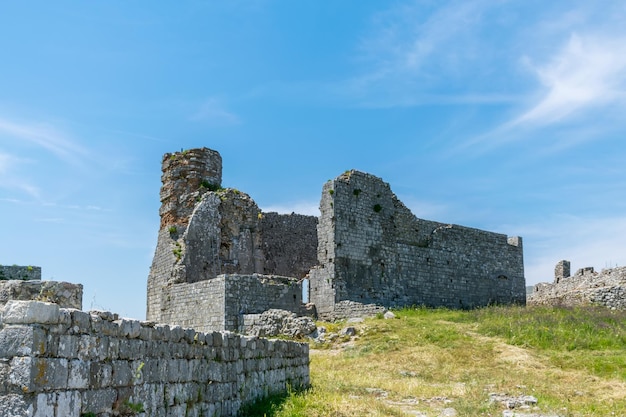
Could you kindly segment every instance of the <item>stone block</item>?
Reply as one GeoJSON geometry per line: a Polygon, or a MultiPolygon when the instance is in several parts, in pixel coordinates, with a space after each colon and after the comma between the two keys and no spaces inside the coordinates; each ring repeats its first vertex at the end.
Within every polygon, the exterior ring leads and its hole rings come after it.
{"type": "Polygon", "coordinates": [[[50,417],[55,415],[56,393],[42,393],[37,395],[36,400],[35,408],[34,417],[50,417]]]}
{"type": "Polygon", "coordinates": [[[10,325],[0,329],[0,358],[5,358],[9,359],[15,356],[34,356],[43,355],[46,351],[46,336],[44,330],[40,328],[36,328],[29,326],[16,326],[10,325]]]}
{"type": "Polygon", "coordinates": [[[33,389],[39,391],[46,391],[64,389],[67,387],[68,377],[68,359],[44,358],[34,358],[31,366],[33,389]]]}
{"type": "Polygon", "coordinates": [[[95,414],[108,413],[112,413],[112,408],[117,398],[117,393],[115,389],[108,389],[90,390],[82,392],[81,400],[82,404],[82,410],[86,413],[90,412],[95,414]]]}
{"type": "Polygon", "coordinates": [[[2,322],[5,324],[31,324],[35,323],[42,324],[55,324],[59,323],[60,315],[59,306],[56,304],[34,301],[9,300],[5,306],[2,315],[2,322]]]}
{"type": "Polygon", "coordinates": [[[81,395],[79,391],[62,391],[58,393],[57,400],[57,406],[56,417],[80,417],[82,404],[81,395]]]}
{"type": "Polygon", "coordinates": [[[85,389],[89,387],[90,370],[91,366],[90,362],[78,359],[74,359],[69,361],[68,378],[68,389],[85,389]]]}
{"type": "Polygon", "coordinates": [[[32,396],[27,396],[19,394],[5,394],[0,401],[0,405],[3,417],[17,417],[32,416],[34,412],[34,406],[32,396]]]}

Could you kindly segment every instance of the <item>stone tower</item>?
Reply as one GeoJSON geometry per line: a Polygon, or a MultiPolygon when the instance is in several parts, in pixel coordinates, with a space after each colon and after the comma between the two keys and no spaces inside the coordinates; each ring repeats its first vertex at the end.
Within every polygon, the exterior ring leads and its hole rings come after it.
{"type": "MultiPolygon", "coordinates": [[[[263,214],[250,196],[235,189],[221,188],[222,158],[218,152],[207,148],[200,148],[164,155],[162,163],[162,185],[160,193],[160,225],[157,245],[148,280],[147,319],[155,321],[165,320],[164,311],[172,311],[176,296],[171,292],[182,291],[176,284],[190,284],[214,279],[224,274],[276,274],[292,277],[302,278],[315,263],[317,242],[317,218],[310,216],[293,215],[263,214]]],[[[210,295],[198,294],[193,298],[197,301],[210,295]]]]}
{"type": "Polygon", "coordinates": [[[570,275],[570,262],[566,260],[561,260],[556,264],[555,268],[554,283],[558,283],[562,280],[569,277],[570,275]]]}

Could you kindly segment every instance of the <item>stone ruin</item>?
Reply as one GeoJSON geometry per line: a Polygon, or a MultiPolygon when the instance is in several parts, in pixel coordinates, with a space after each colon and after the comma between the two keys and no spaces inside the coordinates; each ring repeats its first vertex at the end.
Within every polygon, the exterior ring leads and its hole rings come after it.
{"type": "Polygon", "coordinates": [[[534,286],[533,293],[528,299],[529,305],[579,306],[598,305],[613,309],[626,310],[626,267],[607,268],[597,273],[593,267],[586,267],[578,269],[574,275],[570,275],[570,261],[562,260],[555,265],[555,274],[553,283],[540,283],[534,286]]]}
{"type": "Polygon", "coordinates": [[[216,330],[244,331],[263,312],[273,309],[285,310],[299,315],[310,314],[329,320],[377,314],[389,308],[416,305],[470,308],[492,304],[526,304],[522,238],[420,219],[412,214],[379,177],[353,170],[323,185],[319,218],[294,214],[263,213],[246,193],[221,186],[222,161],[218,151],[202,148],[163,155],[160,219],[157,247],[148,279],[147,319],[153,321],[178,324],[205,331],[216,330]],[[304,306],[302,302],[304,285],[314,306],[304,306]]]}
{"type": "Polygon", "coordinates": [[[105,311],[82,312],[82,285],[62,282],[42,281],[40,267],[13,267],[2,269],[3,276],[18,279],[0,280],[0,417],[101,417],[138,415],[156,417],[179,416],[237,416],[243,406],[261,398],[309,386],[309,357],[308,344],[282,340],[271,340],[225,332],[203,332],[179,326],[121,318],[116,314],[105,311]]]}
{"type": "Polygon", "coordinates": [[[41,267],[35,266],[14,266],[0,266],[0,309],[10,300],[34,300],[53,303],[65,308],[69,308],[82,309],[83,286],[80,284],[75,284],[66,282],[44,281],[41,280],[41,267]]]}

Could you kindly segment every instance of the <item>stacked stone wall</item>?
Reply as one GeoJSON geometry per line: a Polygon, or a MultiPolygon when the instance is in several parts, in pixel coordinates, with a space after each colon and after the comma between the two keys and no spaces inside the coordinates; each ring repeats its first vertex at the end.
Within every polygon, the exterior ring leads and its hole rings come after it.
{"type": "Polygon", "coordinates": [[[0,331],[0,415],[8,417],[64,417],[130,415],[157,417],[174,416],[235,416],[244,404],[274,393],[286,392],[288,386],[298,389],[309,385],[308,344],[239,336],[231,333],[201,332],[181,327],[122,319],[109,312],[86,312],[62,308],[50,303],[10,301],[3,310],[0,331]]]}
{"type": "Polygon", "coordinates": [[[5,280],[41,280],[41,267],[35,266],[22,266],[14,265],[10,266],[4,265],[0,265],[0,281],[5,280]]]}
{"type": "Polygon", "coordinates": [[[523,273],[523,259],[521,238],[509,238],[505,235],[459,226],[424,220],[415,217],[395,196],[388,185],[377,177],[356,171],[350,171],[325,185],[322,192],[318,255],[319,267],[311,271],[311,300],[316,306],[318,314],[324,318],[337,318],[336,304],[342,301],[351,301],[361,304],[375,304],[387,307],[398,307],[410,305],[443,306],[453,308],[469,308],[495,303],[525,303],[525,281],[523,273]]]}
{"type": "Polygon", "coordinates": [[[9,300],[34,300],[50,302],[57,304],[62,307],[69,308],[82,309],[82,304],[83,286],[80,284],[75,284],[64,282],[33,280],[29,281],[13,280],[8,281],[0,281],[0,308],[6,304],[9,300]]]}
{"type": "MultiPolygon", "coordinates": [[[[542,283],[535,285],[533,292],[527,302],[532,305],[577,306],[598,305],[613,309],[626,310],[626,267],[620,267],[605,269],[596,273],[592,267],[585,267],[578,270],[574,275],[556,276],[554,283],[542,283]]],[[[567,273],[569,273],[569,261],[561,261],[556,266],[556,270],[565,263],[567,264],[567,273]]]]}
{"type": "Polygon", "coordinates": [[[199,331],[223,330],[232,331],[243,331],[243,314],[258,314],[270,309],[278,309],[290,311],[299,314],[302,307],[302,289],[301,282],[293,278],[274,276],[256,275],[220,275],[214,279],[188,284],[175,284],[164,287],[162,291],[162,308],[160,316],[162,322],[176,324],[187,327],[192,327],[199,331]]]}

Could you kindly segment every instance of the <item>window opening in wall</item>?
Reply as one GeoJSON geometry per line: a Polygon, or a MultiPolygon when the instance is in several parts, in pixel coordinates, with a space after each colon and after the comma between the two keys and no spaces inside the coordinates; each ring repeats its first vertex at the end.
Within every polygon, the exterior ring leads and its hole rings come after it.
{"type": "Polygon", "coordinates": [[[501,279],[506,280],[509,278],[505,275],[501,274],[499,276],[498,274],[498,279],[501,279]]]}
{"type": "MultiPolygon", "coordinates": [[[[308,303],[309,301],[310,280],[306,278],[302,280],[302,302],[304,303],[308,303]]],[[[294,297],[295,299],[295,294],[294,297]]]]}

